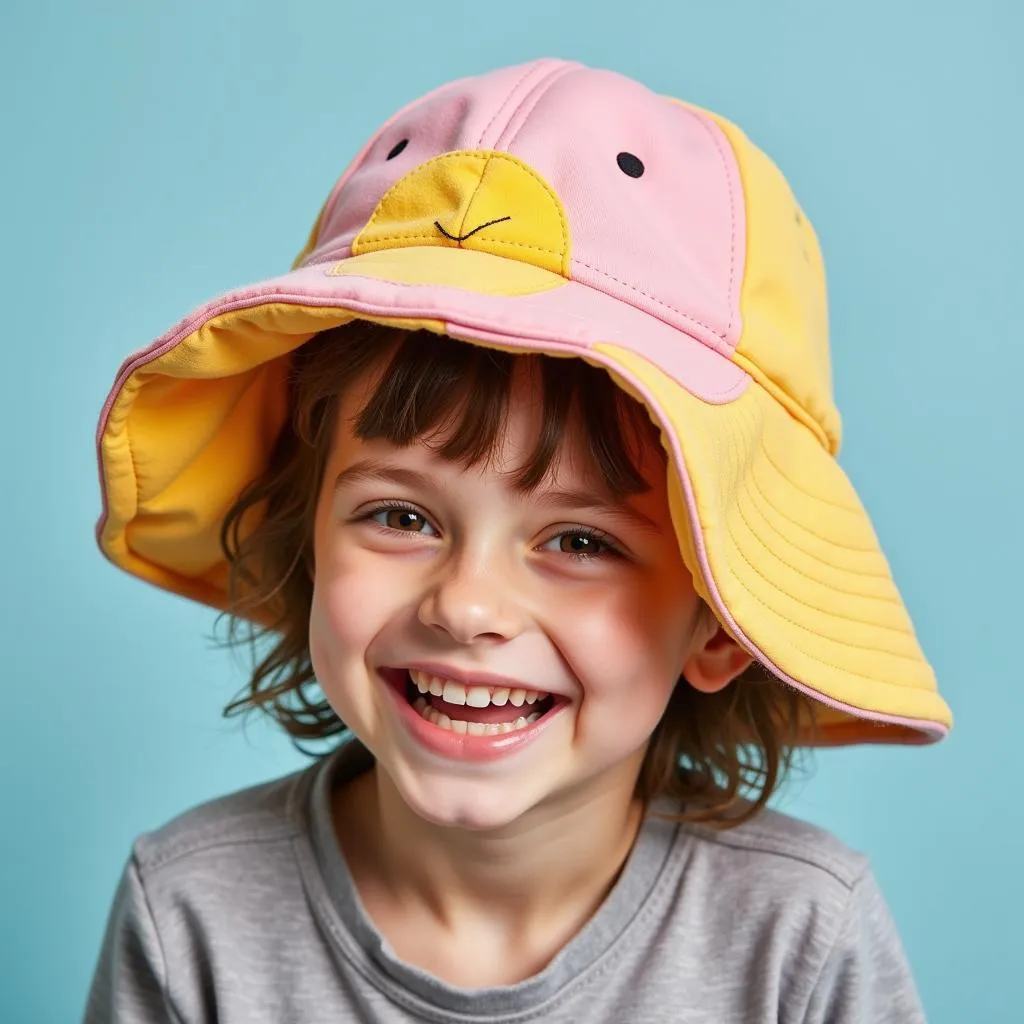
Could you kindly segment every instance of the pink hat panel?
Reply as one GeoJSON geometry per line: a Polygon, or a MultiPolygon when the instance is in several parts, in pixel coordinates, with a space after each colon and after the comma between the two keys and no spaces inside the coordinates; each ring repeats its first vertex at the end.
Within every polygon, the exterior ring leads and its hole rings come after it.
{"type": "Polygon", "coordinates": [[[552,83],[535,104],[524,123],[501,138],[497,148],[506,149],[536,169],[554,189],[565,206],[571,229],[571,277],[631,304],[691,334],[727,355],[734,349],[740,334],[739,296],[744,254],[743,206],[738,171],[732,152],[720,130],[708,119],[616,73],[575,68],[552,83]]]}
{"type": "Polygon", "coordinates": [[[576,66],[563,61],[542,60],[451,83],[419,99],[394,115],[363,149],[340,180],[328,203],[316,248],[304,262],[317,263],[349,256],[352,242],[366,224],[380,200],[393,185],[420,164],[452,150],[484,148],[497,127],[503,129],[521,100],[550,76],[576,66]]]}
{"type": "MultiPolygon", "coordinates": [[[[388,189],[420,164],[452,150],[494,149],[508,152],[530,165],[555,190],[565,209],[571,232],[571,278],[616,298],[687,333],[727,356],[734,350],[741,331],[739,300],[745,245],[743,207],[738,168],[726,139],[710,119],[623,76],[562,61],[545,60],[453,83],[408,106],[382,128],[353,163],[328,203],[317,247],[305,261],[314,264],[344,257],[388,189]]],[[[668,352],[645,353],[663,366],[672,360],[668,352]]]]}

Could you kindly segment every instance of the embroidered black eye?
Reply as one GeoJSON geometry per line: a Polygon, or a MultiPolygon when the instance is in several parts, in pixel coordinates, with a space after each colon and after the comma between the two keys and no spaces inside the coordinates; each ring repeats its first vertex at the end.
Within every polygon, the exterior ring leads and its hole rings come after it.
{"type": "Polygon", "coordinates": [[[620,152],[617,157],[617,163],[620,169],[627,175],[634,178],[638,178],[643,175],[645,168],[643,163],[639,158],[632,154],[627,152],[620,152]]]}
{"type": "Polygon", "coordinates": [[[408,139],[402,139],[389,152],[386,159],[390,160],[402,153],[407,146],[409,141],[408,139]]]}

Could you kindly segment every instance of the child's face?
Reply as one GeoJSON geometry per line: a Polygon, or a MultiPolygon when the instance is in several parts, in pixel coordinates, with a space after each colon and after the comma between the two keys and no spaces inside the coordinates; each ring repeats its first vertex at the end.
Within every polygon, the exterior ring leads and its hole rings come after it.
{"type": "Polygon", "coordinates": [[[531,452],[539,423],[536,383],[520,373],[513,385],[506,433],[492,463],[467,468],[439,457],[421,442],[401,449],[383,440],[360,441],[350,429],[376,378],[375,373],[349,390],[343,401],[319,499],[315,527],[315,583],[309,644],[316,676],[335,711],[378,760],[412,810],[432,822],[481,829],[502,827],[542,804],[558,811],[601,788],[631,793],[649,739],[695,644],[698,600],[681,558],[669,514],[662,461],[651,449],[638,464],[652,490],[623,502],[598,497],[604,490],[576,438],[567,438],[550,476],[533,493],[519,493],[508,477],[531,452]],[[549,701],[515,708],[513,700],[476,711],[473,698],[452,713],[496,725],[479,737],[427,720],[415,709],[409,671],[419,669],[438,677],[506,686],[553,695],[549,701]],[[553,709],[534,725],[508,730],[497,720],[528,716],[537,707],[553,709]],[[579,547],[595,551],[581,559],[579,547]]]}

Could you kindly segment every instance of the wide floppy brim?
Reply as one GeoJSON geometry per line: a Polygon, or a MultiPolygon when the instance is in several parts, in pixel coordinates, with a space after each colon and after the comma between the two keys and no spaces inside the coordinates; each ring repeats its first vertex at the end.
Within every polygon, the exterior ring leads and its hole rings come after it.
{"type": "Polygon", "coordinates": [[[426,330],[502,350],[579,357],[608,371],[623,388],[647,405],[669,455],[669,499],[680,546],[699,592],[731,635],[780,680],[821,703],[808,743],[927,742],[943,737],[952,723],[867,515],[842,469],[813,434],[728,357],[640,309],[531,264],[455,247],[409,247],[306,266],[268,282],[232,291],[206,304],[122,366],[103,410],[97,437],[104,508],[96,530],[101,549],[116,565],[163,588],[221,609],[227,608],[227,568],[220,545],[220,524],[243,488],[263,471],[286,414],[285,386],[290,353],[319,332],[355,319],[426,330]],[[658,366],[637,353],[630,339],[648,338],[645,350],[660,352],[658,366]]]}

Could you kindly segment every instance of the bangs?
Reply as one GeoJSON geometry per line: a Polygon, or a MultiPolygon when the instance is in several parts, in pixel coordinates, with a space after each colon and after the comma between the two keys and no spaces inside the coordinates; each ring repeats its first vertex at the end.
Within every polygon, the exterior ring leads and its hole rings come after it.
{"type": "Polygon", "coordinates": [[[492,462],[503,441],[515,373],[529,374],[540,402],[538,432],[530,454],[512,474],[512,485],[525,492],[535,489],[555,467],[567,437],[580,438],[591,466],[610,494],[619,499],[650,489],[637,465],[649,445],[664,458],[656,429],[643,406],[620,389],[606,372],[579,359],[503,352],[424,332],[408,333],[391,332],[399,341],[386,371],[357,417],[353,433],[362,440],[383,439],[401,448],[420,440],[442,457],[468,467],[492,462]]]}

